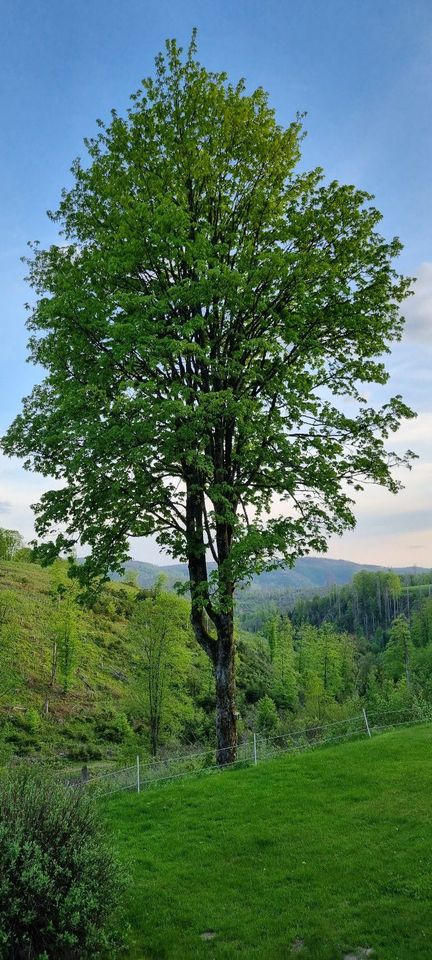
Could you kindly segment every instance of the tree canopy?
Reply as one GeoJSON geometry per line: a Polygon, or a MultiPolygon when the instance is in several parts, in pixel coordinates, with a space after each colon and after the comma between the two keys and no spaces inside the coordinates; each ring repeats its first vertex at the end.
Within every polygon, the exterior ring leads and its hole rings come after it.
{"type": "Polygon", "coordinates": [[[391,468],[410,459],[387,451],[385,442],[403,418],[413,415],[398,395],[376,410],[367,404],[363,385],[388,381],[383,357],[403,331],[399,309],[410,283],[396,273],[392,261],[402,247],[397,239],[386,241],[376,229],[381,216],[365,191],[325,180],[321,169],[298,171],[302,128],[299,116],[285,129],[279,124],[262,88],[248,94],[243,80],[234,86],[223,73],[210,73],[197,60],[195,36],[185,56],[174,40],[156,60],[156,76],[143,81],[125,118],[115,114],[87,144],[89,163],[73,163],[74,185],[64,193],[54,218],[63,240],[44,250],[35,245],[28,276],[37,296],[29,318],[31,359],[47,370],[2,442],[5,451],[25,458],[26,466],[60,481],[60,486],[44,494],[36,508],[37,532],[54,539],[44,552],[48,558],[80,541],[91,547],[91,555],[77,571],[81,578],[121,567],[129,551],[128,538],[153,535],[173,556],[188,561],[194,632],[216,667],[220,750],[234,751],[235,723],[232,613],[234,585],[267,566],[325,548],[329,536],[354,525],[353,494],[372,481],[396,492],[399,486],[391,468]],[[216,570],[209,575],[207,559],[216,560],[216,570]]]}
{"type": "Polygon", "coordinates": [[[24,542],[21,535],[18,531],[0,527],[0,560],[10,560],[14,558],[21,549],[22,551],[24,542]]]}

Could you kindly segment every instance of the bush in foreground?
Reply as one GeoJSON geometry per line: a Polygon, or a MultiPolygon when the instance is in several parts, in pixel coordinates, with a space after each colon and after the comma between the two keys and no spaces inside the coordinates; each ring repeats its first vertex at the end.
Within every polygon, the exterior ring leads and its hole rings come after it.
{"type": "Polygon", "coordinates": [[[109,951],[109,957],[115,956],[117,939],[113,920],[117,915],[123,881],[100,824],[97,809],[92,798],[80,791],[66,788],[48,776],[26,770],[16,770],[0,778],[0,959],[5,960],[75,960],[98,956],[104,951],[109,951]]]}

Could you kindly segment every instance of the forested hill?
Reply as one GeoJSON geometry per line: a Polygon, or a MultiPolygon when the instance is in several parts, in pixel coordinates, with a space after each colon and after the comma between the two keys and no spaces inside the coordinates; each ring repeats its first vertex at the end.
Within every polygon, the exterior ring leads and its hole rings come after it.
{"type": "Polygon", "coordinates": [[[379,572],[361,571],[354,576],[352,583],[334,587],[321,595],[299,596],[289,614],[294,624],[307,623],[318,626],[329,621],[340,630],[365,637],[381,646],[396,618],[404,617],[410,623],[414,642],[420,647],[429,645],[432,641],[432,571],[398,576],[395,571],[379,572]]]}
{"type": "MultiPolygon", "coordinates": [[[[323,589],[332,585],[344,585],[351,582],[356,573],[363,571],[374,572],[383,571],[390,568],[376,565],[359,564],[344,560],[319,557],[306,557],[298,560],[293,568],[282,568],[253,577],[252,588],[266,591],[323,589]]],[[[135,571],[140,587],[151,587],[162,572],[167,577],[170,584],[188,579],[187,566],[183,564],[156,565],[134,560],[126,562],[126,571],[135,571]]],[[[400,575],[426,572],[425,568],[408,566],[400,568],[391,568],[400,575]]],[[[114,573],[113,579],[120,579],[114,573]]],[[[210,564],[210,569],[215,564],[210,564]]]]}

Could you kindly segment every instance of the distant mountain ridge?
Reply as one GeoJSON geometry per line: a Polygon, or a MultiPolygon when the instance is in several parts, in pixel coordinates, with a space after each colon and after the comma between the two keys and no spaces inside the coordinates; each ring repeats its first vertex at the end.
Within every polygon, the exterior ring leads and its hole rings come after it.
{"type": "MultiPolygon", "coordinates": [[[[397,567],[363,564],[344,560],[319,557],[305,557],[299,559],[293,568],[282,568],[254,576],[248,590],[268,591],[281,590],[309,591],[315,588],[321,591],[327,587],[350,583],[355,574],[361,571],[376,572],[392,569],[400,575],[427,572],[429,568],[413,566],[397,567]]],[[[146,588],[151,587],[160,574],[166,574],[170,587],[176,582],[188,580],[187,564],[172,564],[160,565],[131,560],[125,563],[125,570],[137,572],[139,586],[146,588]]],[[[122,578],[117,574],[112,574],[112,578],[117,580],[122,578]]],[[[215,565],[211,563],[208,569],[214,569],[215,565]]]]}

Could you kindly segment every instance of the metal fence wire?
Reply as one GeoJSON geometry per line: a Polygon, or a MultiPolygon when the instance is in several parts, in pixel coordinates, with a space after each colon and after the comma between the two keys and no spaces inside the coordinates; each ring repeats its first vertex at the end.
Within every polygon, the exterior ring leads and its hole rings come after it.
{"type": "Polygon", "coordinates": [[[71,787],[85,787],[101,797],[124,791],[140,792],[155,784],[223,770],[238,766],[249,766],[285,754],[301,752],[322,746],[374,735],[396,727],[432,722],[432,706],[419,709],[390,710],[361,712],[357,715],[329,723],[304,727],[266,737],[251,733],[243,736],[238,745],[236,760],[222,766],[216,762],[216,749],[211,747],[199,752],[174,755],[160,759],[142,760],[138,755],[134,764],[101,774],[93,775],[86,770],[84,776],[68,782],[71,787]]]}

